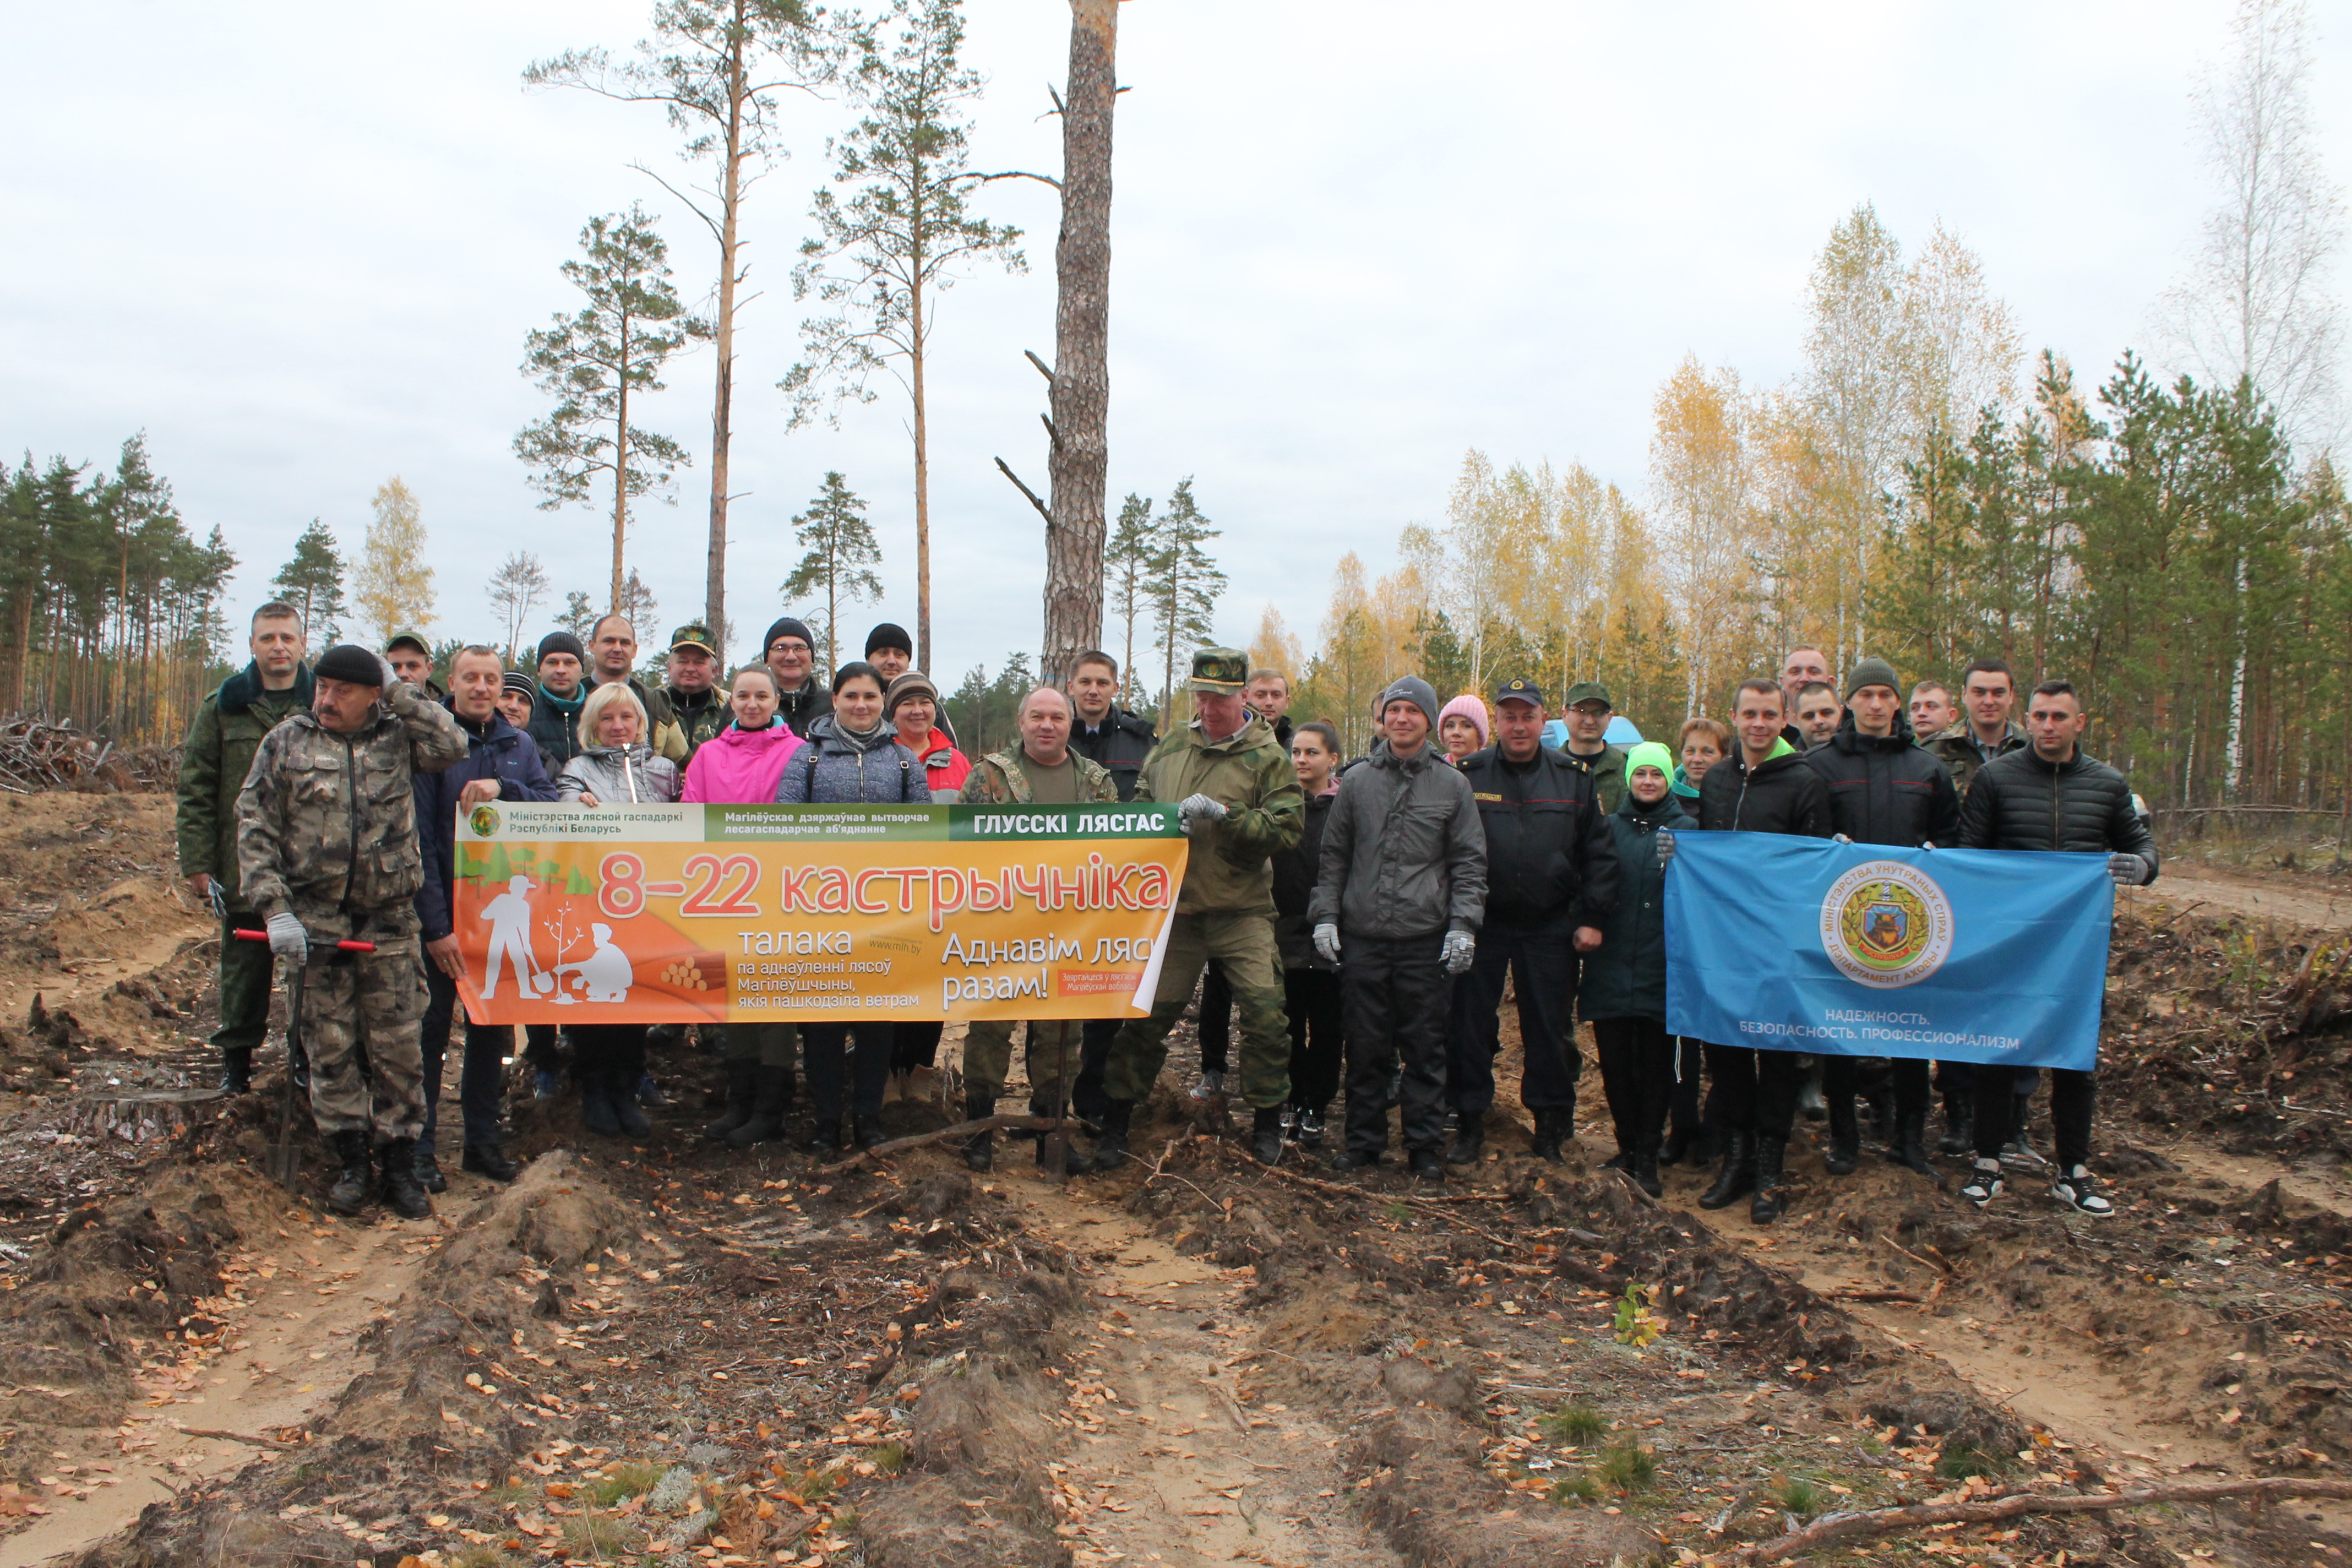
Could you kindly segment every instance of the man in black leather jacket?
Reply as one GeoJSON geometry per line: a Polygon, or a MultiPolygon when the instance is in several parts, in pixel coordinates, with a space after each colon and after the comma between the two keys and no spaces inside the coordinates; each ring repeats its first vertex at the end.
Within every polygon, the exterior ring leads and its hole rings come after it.
{"type": "MultiPolygon", "coordinates": [[[[2128,782],[2117,769],[2083,755],[2078,742],[2088,720],[2070,682],[2052,679],[2035,688],[2027,714],[2028,747],[1996,757],[1977,772],[1962,813],[1959,837],[1961,847],[2105,855],[2113,879],[2124,886],[2147,885],[2158,875],[2158,855],[2152,836],[2135,806],[2128,782]]],[[[2058,1170],[2053,1196],[2081,1213],[2104,1217],[2114,1209],[2086,1169],[2095,1094],[2095,1069],[2053,1069],[2052,1107],[2058,1170]]],[[[2009,1137],[2012,1099],[2007,1074],[1980,1071],[1977,1076],[1974,1171],[1961,1195],[1981,1207],[2002,1191],[2001,1144],[2009,1137]]]]}
{"type": "MultiPolygon", "coordinates": [[[[1948,771],[1941,761],[1915,743],[1893,667],[1881,658],[1859,659],[1847,680],[1843,717],[1829,741],[1803,756],[1828,789],[1832,817],[1838,837],[1851,842],[1905,847],[1953,846],[1957,841],[1960,804],[1948,771]]],[[[1888,1159],[1932,1178],[1936,1173],[1924,1142],[1930,1094],[1928,1061],[1924,1058],[1895,1058],[1890,1066],[1872,1068],[1882,1085],[1891,1071],[1895,1112],[1894,1136],[1888,1141],[1888,1159]]],[[[1831,1133],[1823,1165],[1830,1174],[1849,1174],[1858,1161],[1860,1131],[1854,1101],[1865,1058],[1832,1054],[1823,1058],[1823,1087],[1831,1133]]]]}

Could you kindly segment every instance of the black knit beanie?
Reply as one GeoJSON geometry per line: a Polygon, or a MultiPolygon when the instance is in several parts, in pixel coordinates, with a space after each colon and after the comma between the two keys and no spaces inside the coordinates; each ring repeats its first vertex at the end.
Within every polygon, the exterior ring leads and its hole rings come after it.
{"type": "Polygon", "coordinates": [[[867,637],[864,651],[869,658],[877,649],[889,648],[907,653],[911,657],[912,651],[911,638],[903,627],[894,623],[881,623],[874,627],[867,637]]]}
{"type": "Polygon", "coordinates": [[[541,663],[552,653],[568,653],[584,665],[587,661],[584,646],[577,637],[567,631],[559,630],[549,634],[543,637],[538,647],[535,664],[541,663]]]}
{"type": "Polygon", "coordinates": [[[763,659],[779,637],[788,635],[798,637],[814,651],[816,646],[815,640],[804,622],[791,616],[783,616],[773,622],[768,629],[763,639],[761,652],[763,659]]]}
{"type": "Polygon", "coordinates": [[[342,644],[331,648],[318,660],[313,671],[315,678],[332,679],[354,685],[381,689],[384,682],[383,663],[375,653],[355,645],[342,644]]]}

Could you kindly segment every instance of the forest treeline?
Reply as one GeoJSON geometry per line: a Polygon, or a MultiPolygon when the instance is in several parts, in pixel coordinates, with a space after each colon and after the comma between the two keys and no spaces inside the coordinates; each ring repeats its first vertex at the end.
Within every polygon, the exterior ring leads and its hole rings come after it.
{"type": "Polygon", "coordinates": [[[2352,778],[2352,537],[2342,485],[2324,454],[2299,462],[2274,409],[2251,385],[2159,380],[2126,352],[2095,389],[2049,351],[2026,366],[2015,326],[1967,248],[1940,228],[1913,262],[1866,205],[1839,224],[1813,269],[1804,369],[1786,386],[1749,389],[1735,371],[1685,360],[1655,394],[1646,505],[1580,465],[1500,468],[1476,450],[1464,460],[1443,523],[1405,529],[1395,571],[1373,579],[1353,552],[1339,561],[1317,643],[1304,647],[1269,608],[1255,651],[1302,674],[1295,712],[1328,716],[1365,743],[1373,696],[1394,676],[1412,670],[1446,695],[1527,671],[1557,691],[1574,679],[1600,678],[1638,725],[1669,734],[1686,714],[1722,714],[1739,678],[1775,672],[1788,647],[1818,645],[1840,671],[1865,654],[1891,658],[1906,680],[1954,678],[1979,653],[2008,658],[2023,685],[2062,675],[2077,682],[2095,718],[2090,743],[2158,804],[2334,805],[2352,778]]]}
{"type": "Polygon", "coordinates": [[[0,711],[42,713],[123,741],[177,740],[204,694],[221,678],[221,652],[227,639],[223,595],[236,561],[216,526],[198,540],[176,510],[170,485],[152,469],[143,434],[126,440],[111,470],[58,457],[40,462],[28,452],[15,468],[0,461],[0,711]]]}

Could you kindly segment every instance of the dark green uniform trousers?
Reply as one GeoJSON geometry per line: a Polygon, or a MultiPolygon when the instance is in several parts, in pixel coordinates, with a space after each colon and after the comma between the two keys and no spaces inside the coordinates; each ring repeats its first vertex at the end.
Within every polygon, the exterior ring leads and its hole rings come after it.
{"type": "Polygon", "coordinates": [[[1167,1058],[1167,1037],[1182,1014],[1209,961],[1216,959],[1231,984],[1239,1015],[1242,1097],[1255,1110],[1278,1108],[1288,1100],[1290,1048],[1282,978],[1270,916],[1260,912],[1215,910],[1174,916],[1151,1014],[1127,1021],[1112,1045],[1106,1074],[1106,1089],[1113,1100],[1139,1102],[1146,1099],[1167,1058]]]}

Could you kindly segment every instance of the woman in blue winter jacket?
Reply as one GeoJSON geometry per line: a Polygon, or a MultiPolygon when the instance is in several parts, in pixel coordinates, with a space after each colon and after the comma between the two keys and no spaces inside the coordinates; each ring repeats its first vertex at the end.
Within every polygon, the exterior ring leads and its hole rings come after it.
{"type": "MultiPolygon", "coordinates": [[[[885,681],[872,664],[856,660],[840,668],[832,686],[833,710],[813,721],[805,742],[785,765],[774,795],[778,804],[931,805],[929,781],[922,763],[898,741],[883,712],[885,681]]],[[[811,1153],[837,1153],[841,1149],[845,1079],[855,1070],[852,1134],[857,1149],[880,1142],[880,1112],[892,1059],[893,1024],[885,1018],[853,1023],[803,1022],[802,1059],[815,1115],[811,1153]],[[847,1065],[851,1037],[856,1042],[854,1070],[847,1065]]]]}

